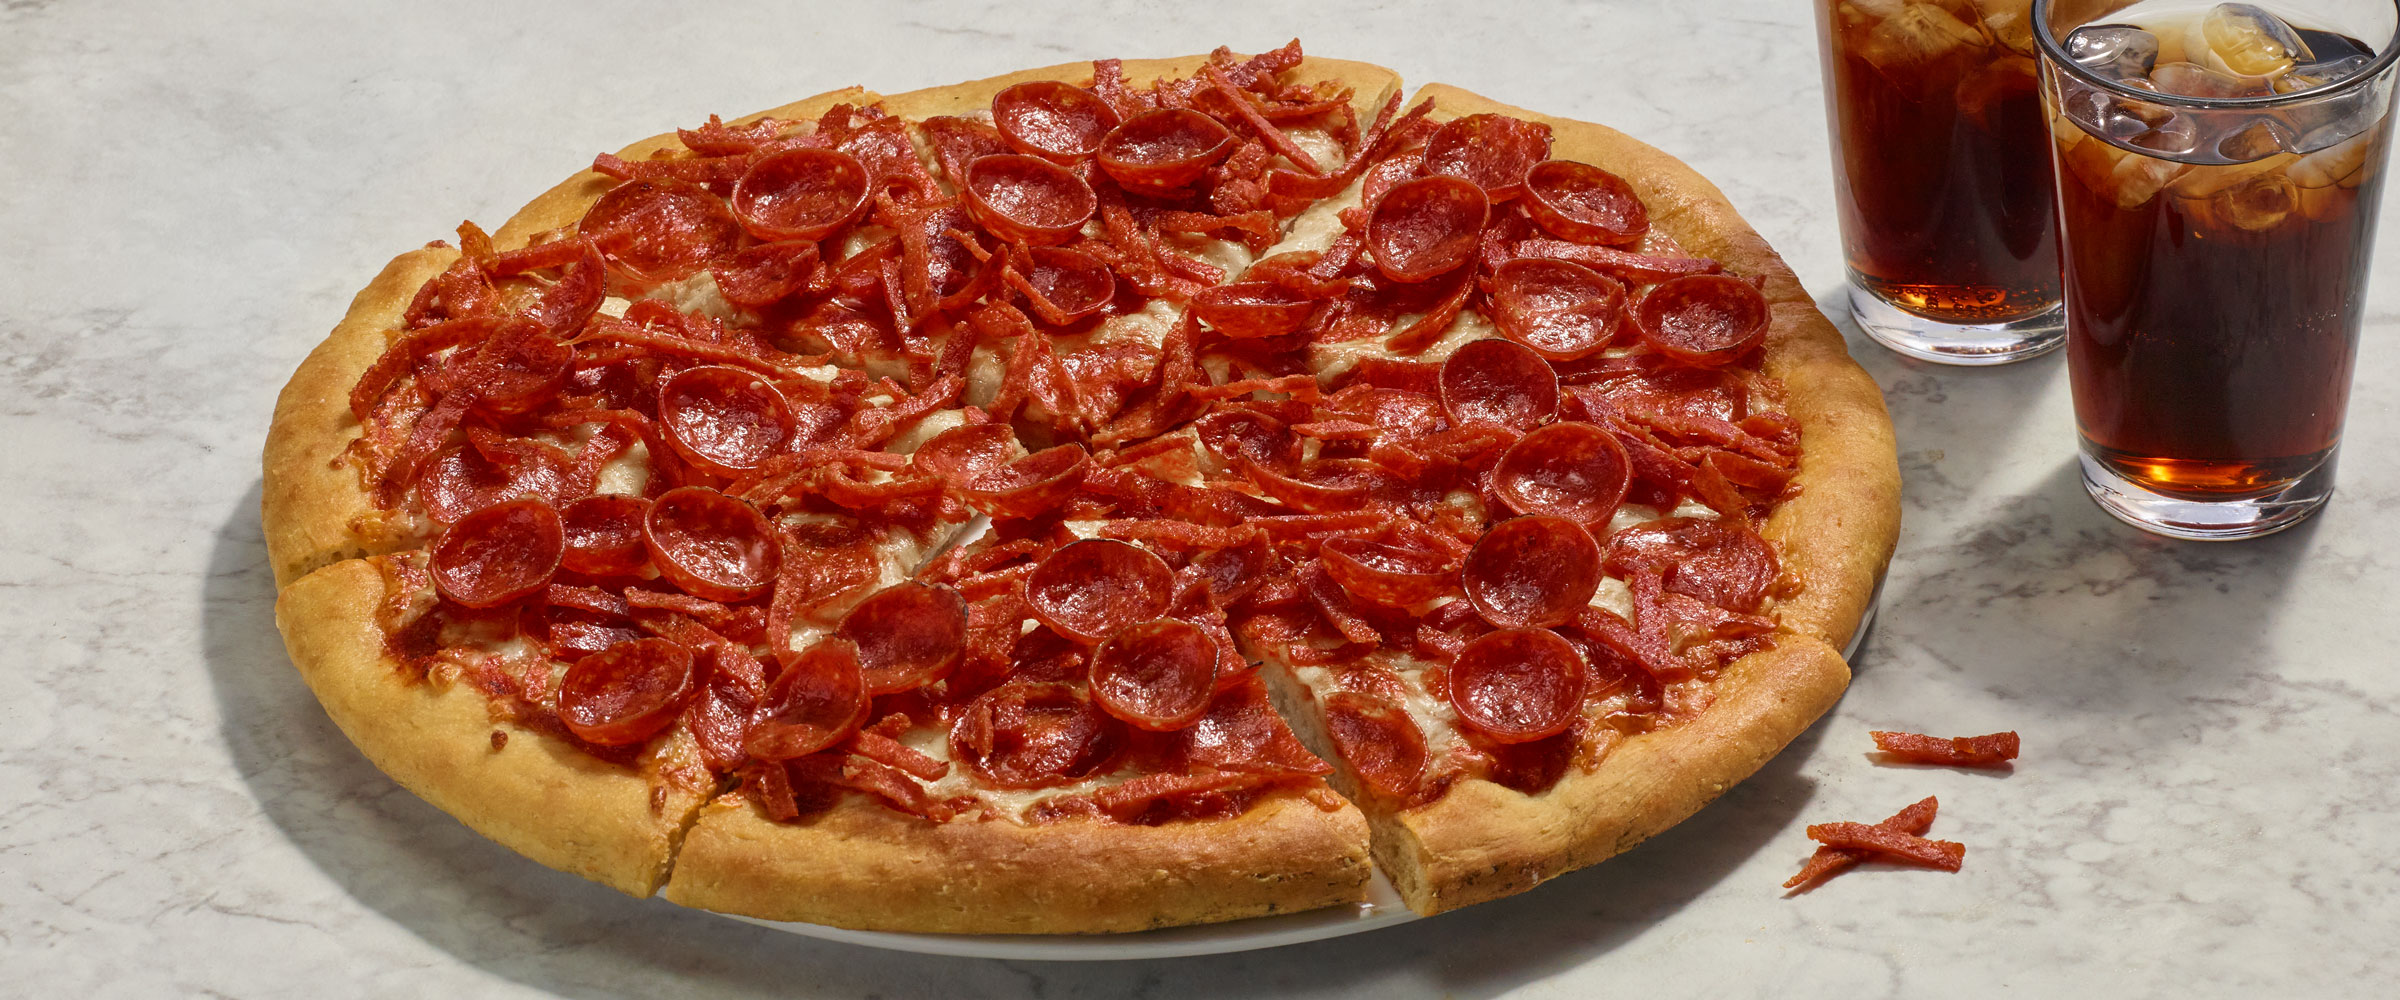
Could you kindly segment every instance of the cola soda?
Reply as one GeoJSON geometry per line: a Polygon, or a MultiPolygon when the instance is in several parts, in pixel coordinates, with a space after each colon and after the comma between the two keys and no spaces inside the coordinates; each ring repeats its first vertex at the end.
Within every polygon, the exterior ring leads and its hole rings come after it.
{"type": "Polygon", "coordinates": [[[2112,513],[2156,532],[2195,538],[2247,538],[2296,523],[2326,499],[2348,394],[2388,140],[2392,76],[2372,45],[2331,28],[2300,27],[2305,11],[2276,12],[2244,3],[2203,8],[2137,6],[2110,14],[2108,24],[2058,25],[2043,72],[2058,179],[2069,367],[2087,487],[2112,513]]]}

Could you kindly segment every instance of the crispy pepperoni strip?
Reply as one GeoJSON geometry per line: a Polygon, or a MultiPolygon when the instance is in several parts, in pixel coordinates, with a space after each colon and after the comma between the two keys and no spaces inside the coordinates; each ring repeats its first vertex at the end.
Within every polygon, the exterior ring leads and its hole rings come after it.
{"type": "Polygon", "coordinates": [[[1810,825],[1806,831],[1809,838],[1832,847],[1867,851],[1884,858],[1954,872],[1962,867],[1965,845],[1955,842],[1930,840],[1877,825],[1849,822],[1810,825]]]}
{"type": "Polygon", "coordinates": [[[1513,249],[1516,256],[1562,260],[1580,264],[1637,284],[1650,284],[1688,275],[1722,272],[1722,264],[1714,259],[1654,256],[1599,246],[1590,246],[1554,239],[1528,239],[1518,242],[1513,249]]]}
{"type": "MultiPolygon", "coordinates": [[[[1820,845],[1797,874],[1782,885],[1787,889],[1795,889],[1823,880],[1848,869],[1869,858],[1873,852],[1820,845]]],[[[1921,834],[1930,827],[1938,808],[1938,799],[1930,796],[1903,809],[1876,826],[1898,833],[1912,835],[1921,834]]]]}
{"type": "Polygon", "coordinates": [[[1871,735],[1878,749],[1898,760],[1907,762],[1981,768],[2000,768],[2018,756],[2021,741],[2014,731],[1971,737],[1943,738],[1905,732],[1871,731],[1871,735]]]}

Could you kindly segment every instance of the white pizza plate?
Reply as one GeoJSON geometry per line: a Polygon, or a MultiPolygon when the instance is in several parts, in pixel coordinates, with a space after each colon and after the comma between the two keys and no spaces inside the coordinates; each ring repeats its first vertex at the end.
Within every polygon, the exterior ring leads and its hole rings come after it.
{"type": "MultiPolygon", "coordinates": [[[[736,915],[734,919],[804,936],[887,950],[945,956],[1040,961],[1104,961],[1172,958],[1250,951],[1339,937],[1394,926],[1420,918],[1404,905],[1384,875],[1378,870],[1369,885],[1367,901],[1351,906],[1212,924],[1112,935],[971,935],[858,931],[806,923],[773,921],[736,915]]],[[[1843,656],[1852,661],[1864,642],[1881,601],[1880,579],[1867,611],[1843,656]]]]}

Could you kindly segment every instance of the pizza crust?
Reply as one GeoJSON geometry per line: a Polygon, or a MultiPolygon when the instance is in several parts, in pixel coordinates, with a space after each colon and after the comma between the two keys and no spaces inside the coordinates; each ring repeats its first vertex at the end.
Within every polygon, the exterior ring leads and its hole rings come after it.
{"type": "Polygon", "coordinates": [[[687,735],[670,738],[638,770],[603,761],[548,735],[494,719],[488,698],[470,685],[409,681],[401,665],[386,656],[377,610],[385,595],[384,576],[374,560],[348,560],[319,569],[284,588],[277,602],[277,621],[295,665],[335,723],[377,767],[412,792],[483,835],[533,860],[643,898],[664,882],[677,842],[708,796],[663,781],[656,772],[662,760],[696,753],[687,735]],[[506,733],[505,743],[495,750],[492,733],[506,733]]]}
{"type": "Polygon", "coordinates": [[[1145,826],[1079,819],[1032,826],[1002,820],[931,823],[852,794],[823,814],[792,823],[772,822],[744,794],[728,793],[706,809],[685,839],[663,898],[687,906],[776,920],[802,921],[863,930],[989,934],[1108,933],[1233,920],[1362,901],[1370,873],[1366,822],[1354,806],[1324,810],[1297,792],[1277,792],[1233,818],[1145,826]]]}

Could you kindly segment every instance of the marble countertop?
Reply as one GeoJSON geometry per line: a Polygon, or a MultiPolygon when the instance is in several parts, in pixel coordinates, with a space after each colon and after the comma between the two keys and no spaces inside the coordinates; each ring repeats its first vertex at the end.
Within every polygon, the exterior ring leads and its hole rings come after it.
{"type": "Polygon", "coordinates": [[[1801,2],[1373,4],[1082,4],[740,4],[662,21],[658,4],[407,3],[366,15],[358,5],[259,0],[198,4],[8,0],[0,13],[0,425],[12,470],[0,539],[0,992],[45,996],[918,997],[1328,996],[1811,996],[2367,994],[2400,974],[2400,833],[2400,564],[2399,251],[2378,259],[2338,498],[2315,521],[2268,540],[2212,547],[2145,537],[2106,518],[2079,489],[2061,358],[1985,372],[1916,365],[1852,340],[1890,399],[1906,482],[1906,521],[1879,620],[1845,700],[1762,772],[1686,823],[1619,859],[1505,901],[1364,936],[1239,956],[1090,966],[924,958],[818,942],[620,895],[514,857],[399,789],[351,749],[296,677],[276,636],[257,516],[259,451],[274,391],[383,260],[472,218],[495,222],[596,152],[670,126],[854,83],[895,91],[1073,59],[1268,47],[1296,34],[1317,54],[1360,58],[1642,136],[1712,176],[1828,304],[1841,279],[1813,37],[1801,2]],[[1793,899],[1776,887],[1808,855],[1807,822],[1878,818],[1928,793],[1944,802],[1935,834],[1971,845],[1962,873],[1865,870],[1793,899]],[[2008,776],[1873,764],[1866,730],[1897,727],[1940,733],[2023,732],[2025,756],[2008,776]]]}

